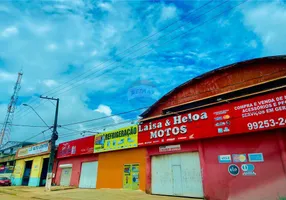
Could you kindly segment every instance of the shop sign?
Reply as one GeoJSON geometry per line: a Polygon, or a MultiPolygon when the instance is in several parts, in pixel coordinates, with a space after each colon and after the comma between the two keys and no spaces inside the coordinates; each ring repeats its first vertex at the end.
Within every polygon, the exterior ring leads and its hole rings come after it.
{"type": "Polygon", "coordinates": [[[181,146],[179,143],[178,145],[174,145],[162,146],[159,147],[159,152],[165,152],[180,151],[181,150],[181,146]]]}
{"type": "Polygon", "coordinates": [[[249,155],[248,153],[248,158],[249,162],[264,162],[263,153],[250,153],[249,155]]]}
{"type": "Polygon", "coordinates": [[[218,158],[219,163],[231,163],[231,159],[232,161],[231,156],[232,155],[219,155],[218,158]]]}
{"type": "Polygon", "coordinates": [[[94,136],[90,136],[88,137],[82,138],[75,140],[67,142],[61,143],[59,144],[57,154],[57,158],[61,158],[75,156],[87,154],[92,154],[94,150],[94,136]]]}
{"type": "Polygon", "coordinates": [[[135,126],[131,126],[111,131],[98,134],[94,136],[94,153],[109,151],[118,150],[120,149],[133,148],[138,146],[137,139],[138,141],[138,129],[137,125],[133,125],[135,126]]]}
{"type": "Polygon", "coordinates": [[[30,156],[42,154],[49,153],[50,149],[50,146],[48,141],[46,142],[45,142],[29,146],[22,148],[21,148],[17,151],[16,158],[16,159],[19,158],[28,157],[30,156]]]}
{"type": "Polygon", "coordinates": [[[246,99],[208,108],[170,116],[151,121],[144,122],[138,126],[138,146],[144,146],[157,144],[176,143],[187,140],[206,138],[228,135],[267,130],[286,127],[286,90],[282,90],[246,99]]]}
{"type": "Polygon", "coordinates": [[[229,174],[233,176],[237,176],[240,172],[239,167],[237,165],[233,164],[231,164],[230,166],[229,164],[228,170],[229,174]]]}

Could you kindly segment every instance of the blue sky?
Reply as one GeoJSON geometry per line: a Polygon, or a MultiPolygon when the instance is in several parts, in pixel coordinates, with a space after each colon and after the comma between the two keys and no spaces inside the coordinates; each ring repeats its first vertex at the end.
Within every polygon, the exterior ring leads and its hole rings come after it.
{"type": "MultiPolygon", "coordinates": [[[[198,75],[222,66],[244,60],[265,56],[285,54],[286,50],[285,30],[286,20],[285,1],[248,1],[231,10],[243,1],[136,1],[120,1],[56,0],[54,1],[1,1],[0,6],[0,99],[1,119],[4,119],[6,108],[11,95],[17,73],[22,67],[24,74],[20,92],[19,103],[29,103],[46,120],[48,124],[52,124],[55,106],[38,98],[39,94],[44,94],[60,98],[60,112],[59,125],[93,118],[102,117],[150,105],[173,88],[198,75]],[[134,87],[149,87],[152,91],[150,98],[142,99],[139,95],[134,98],[127,94],[134,87]]],[[[124,120],[136,119],[140,111],[120,116],[115,116],[90,123],[78,124],[67,128],[78,130],[93,128],[99,131],[104,131],[101,127],[107,124],[116,124],[121,127],[124,120]]],[[[19,105],[14,120],[14,124],[25,124],[42,125],[36,114],[19,105]]],[[[25,140],[45,128],[14,127],[11,136],[11,140],[25,140]]],[[[78,131],[69,136],[70,130],[59,129],[60,141],[81,137],[78,131]]],[[[50,133],[46,131],[46,136],[41,135],[33,140],[40,141],[48,138],[50,133]]],[[[114,126],[109,129],[118,127],[114,126]]]]}

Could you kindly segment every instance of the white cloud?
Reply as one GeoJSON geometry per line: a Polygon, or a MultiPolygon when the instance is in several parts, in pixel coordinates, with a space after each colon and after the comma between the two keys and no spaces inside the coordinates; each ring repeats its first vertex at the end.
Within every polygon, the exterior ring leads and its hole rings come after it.
{"type": "Polygon", "coordinates": [[[58,48],[56,44],[52,43],[51,45],[50,43],[47,47],[47,48],[49,51],[53,51],[57,49],[58,48]]]}
{"type": "Polygon", "coordinates": [[[12,81],[16,82],[17,74],[18,73],[11,73],[3,71],[0,71],[0,80],[1,82],[5,81],[3,82],[8,81],[10,81],[8,82],[12,81]]]}
{"type": "Polygon", "coordinates": [[[98,3],[97,6],[103,10],[111,12],[113,10],[111,4],[110,3],[102,2],[100,3],[98,3]]]}
{"type": "MultiPolygon", "coordinates": [[[[260,5],[243,10],[244,18],[244,24],[257,35],[260,39],[263,45],[263,53],[267,55],[272,54],[285,54],[286,50],[286,42],[285,38],[286,32],[285,23],[286,25],[286,10],[285,6],[283,6],[278,2],[273,2],[269,3],[264,3],[260,5]]],[[[250,45],[255,48],[258,44],[253,40],[250,45]]]]}
{"type": "Polygon", "coordinates": [[[11,27],[8,27],[2,31],[1,35],[4,37],[8,37],[18,34],[18,30],[17,27],[13,26],[9,26],[11,27]]]}
{"type": "Polygon", "coordinates": [[[97,51],[95,50],[94,49],[91,53],[91,56],[93,56],[97,55],[97,51]]]}
{"type": "Polygon", "coordinates": [[[161,16],[161,20],[168,20],[176,17],[177,15],[177,8],[175,6],[169,5],[165,5],[162,7],[161,16]]]}
{"type": "Polygon", "coordinates": [[[108,116],[110,116],[112,112],[111,108],[108,106],[101,104],[100,104],[97,109],[95,109],[96,112],[103,113],[108,116]]]}
{"type": "Polygon", "coordinates": [[[9,12],[9,9],[3,5],[0,5],[0,12],[9,12]]]}
{"type": "Polygon", "coordinates": [[[83,47],[84,46],[84,42],[83,41],[79,41],[78,44],[79,46],[83,47]]]}
{"type": "Polygon", "coordinates": [[[42,81],[44,85],[46,85],[48,87],[52,87],[58,85],[58,83],[54,80],[48,79],[50,80],[46,80],[42,81]]]}

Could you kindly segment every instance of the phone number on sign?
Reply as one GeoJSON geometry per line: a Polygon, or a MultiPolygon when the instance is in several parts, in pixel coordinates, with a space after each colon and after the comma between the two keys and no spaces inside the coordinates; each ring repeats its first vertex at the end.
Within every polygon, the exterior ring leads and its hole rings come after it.
{"type": "Polygon", "coordinates": [[[260,121],[256,122],[252,122],[247,124],[249,130],[263,129],[271,127],[280,126],[285,126],[286,124],[286,118],[284,118],[280,117],[282,118],[278,118],[278,120],[271,119],[269,120],[260,121]]]}

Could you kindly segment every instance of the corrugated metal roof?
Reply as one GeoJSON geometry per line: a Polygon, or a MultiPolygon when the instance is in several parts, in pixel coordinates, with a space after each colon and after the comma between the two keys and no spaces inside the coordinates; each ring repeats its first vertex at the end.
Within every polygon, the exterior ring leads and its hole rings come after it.
{"type": "Polygon", "coordinates": [[[164,99],[170,96],[185,86],[189,85],[198,80],[206,78],[216,73],[227,70],[227,69],[232,68],[238,67],[257,62],[259,62],[271,60],[286,60],[286,55],[279,55],[275,56],[272,56],[257,58],[249,60],[239,62],[221,67],[208,72],[198,76],[178,86],[166,94],[157,101],[145,111],[140,115],[140,116],[144,118],[145,117],[154,109],[156,105],[164,99]]]}

